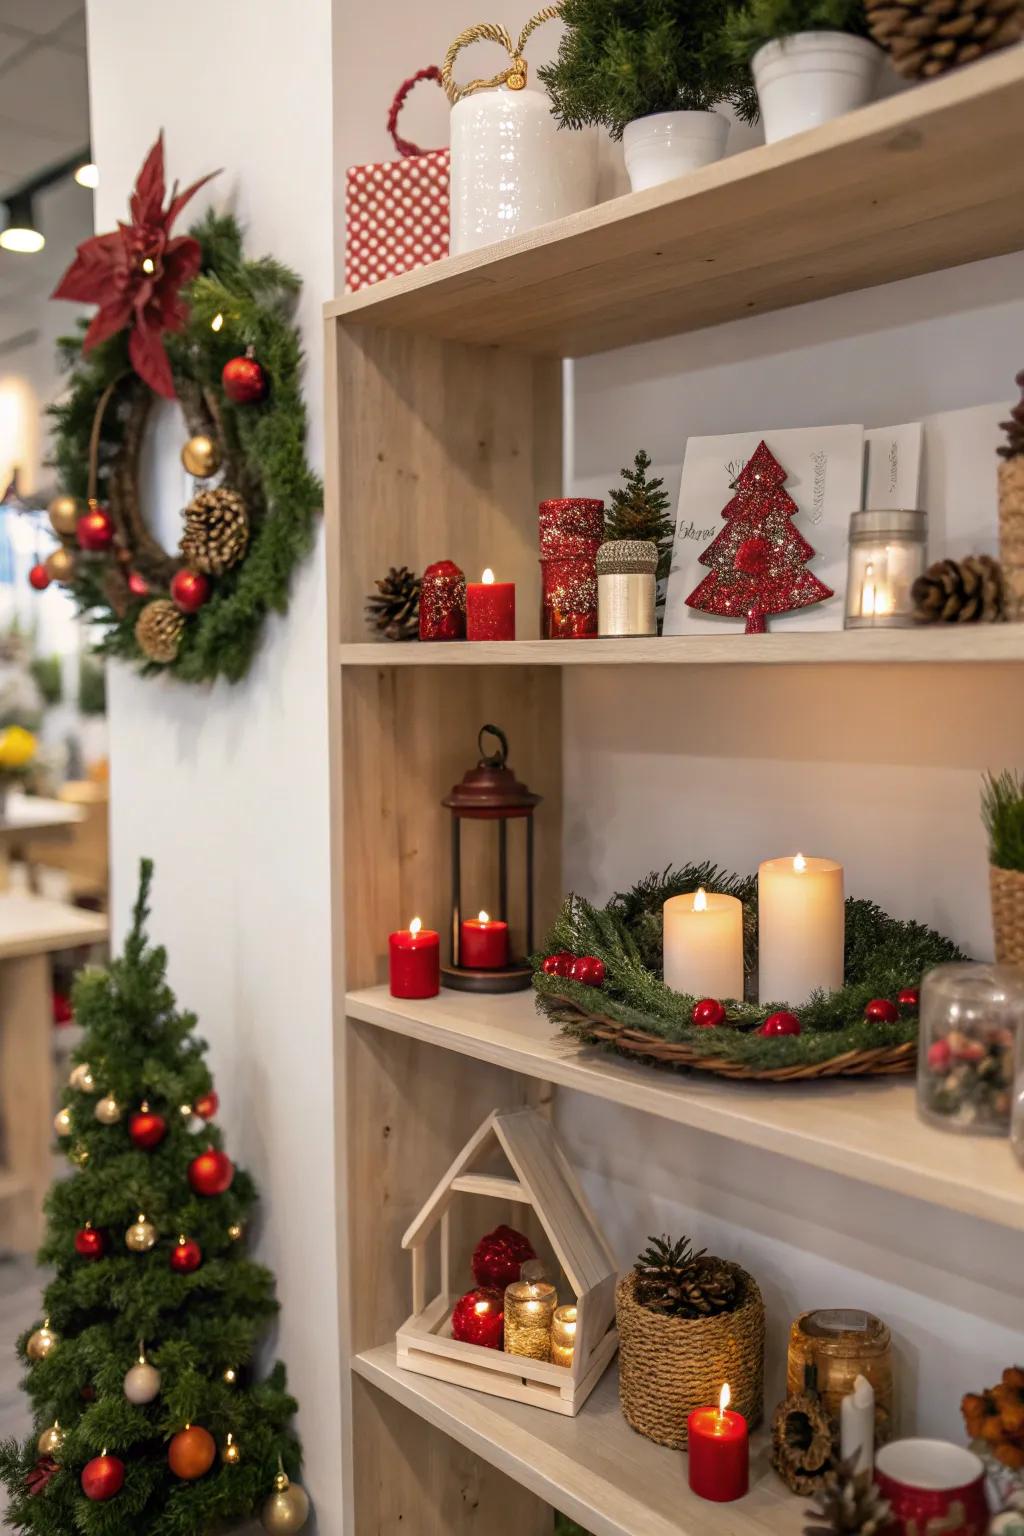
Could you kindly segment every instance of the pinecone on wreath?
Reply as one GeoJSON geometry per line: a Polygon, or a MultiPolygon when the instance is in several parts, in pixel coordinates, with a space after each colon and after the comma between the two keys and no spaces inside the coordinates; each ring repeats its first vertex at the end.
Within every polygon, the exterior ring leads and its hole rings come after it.
{"type": "Polygon", "coordinates": [[[219,576],[238,564],[245,554],[249,538],[249,520],[244,501],[236,491],[223,487],[198,492],[185,511],[185,525],[179,547],[182,558],[187,565],[205,574],[219,576]]]}
{"type": "Polygon", "coordinates": [[[385,639],[391,641],[403,641],[417,639],[419,632],[419,615],[421,578],[404,566],[400,568],[391,567],[385,577],[375,580],[377,591],[369,595],[366,604],[367,623],[385,639]]]}
{"type": "Polygon", "coordinates": [[[1019,41],[1024,35],[1024,4],[1019,0],[865,0],[869,29],[875,41],[890,53],[896,71],[905,78],[933,77],[950,68],[971,62],[984,54],[1019,41]]]}
{"type": "Polygon", "coordinates": [[[829,1473],[815,1497],[813,1507],[805,1512],[809,1523],[804,1529],[803,1536],[878,1536],[885,1528],[890,1516],[890,1504],[882,1497],[869,1472],[854,1472],[855,1459],[840,1464],[833,1472],[829,1473]]]}
{"type": "Polygon", "coordinates": [[[987,555],[966,556],[962,561],[947,559],[933,563],[913,584],[914,619],[919,623],[960,622],[999,622],[1004,616],[1004,587],[1002,571],[998,561],[987,555]]]}
{"type": "Polygon", "coordinates": [[[675,1242],[666,1236],[649,1238],[650,1247],[641,1254],[635,1264],[637,1301],[654,1313],[692,1319],[715,1316],[734,1310],[738,1299],[738,1284],[735,1272],[724,1261],[706,1254],[706,1249],[694,1254],[689,1239],[684,1237],[675,1242]]]}
{"type": "Polygon", "coordinates": [[[134,632],[136,640],[147,659],[160,664],[167,664],[176,660],[186,620],[174,603],[167,599],[157,599],[144,607],[136,623],[134,632]]]}

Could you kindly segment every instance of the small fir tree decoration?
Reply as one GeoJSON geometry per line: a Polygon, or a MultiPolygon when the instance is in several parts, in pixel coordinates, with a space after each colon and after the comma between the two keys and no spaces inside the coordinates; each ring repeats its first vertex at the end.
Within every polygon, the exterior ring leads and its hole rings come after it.
{"type": "Polygon", "coordinates": [[[999,622],[1004,616],[1004,591],[1002,571],[998,562],[988,555],[971,555],[960,560],[946,559],[935,562],[912,584],[912,595],[915,621],[919,623],[950,623],[999,622]]]}
{"type": "Polygon", "coordinates": [[[790,521],[800,509],[783,487],[787,474],[762,441],[734,483],[737,494],[721,512],[727,526],[698,558],[711,572],[686,599],[687,606],[711,614],[746,618],[746,634],[765,633],[767,616],[810,606],[835,594],[805,567],[816,552],[790,521]]]}
{"type": "Polygon", "coordinates": [[[254,1182],[224,1155],[219,1131],[190,1112],[212,1091],[204,1044],[194,1037],[195,1015],[179,1011],[166,979],[166,952],[149,944],[145,931],[152,864],[144,860],[132,927],[120,960],[80,974],[74,989],[75,1016],[85,1032],[64,1101],[72,1132],[60,1143],[79,1171],[55,1181],[47,1198],[47,1231],[40,1258],[56,1275],[45,1291],[39,1322],[18,1341],[35,1428],[22,1447],[12,1440],[0,1444],[0,1479],[8,1491],[7,1528],[44,1536],[139,1536],[203,1536],[253,1517],[273,1494],[281,1460],[289,1473],[298,1473],[301,1451],[288,1426],[297,1406],[287,1392],[283,1365],[257,1380],[257,1349],[277,1309],[272,1274],[249,1258],[237,1235],[255,1200],[254,1182]],[[198,1191],[190,1170],[212,1153],[226,1176],[198,1191]],[[97,1096],[113,1099],[132,1112],[109,1124],[95,1118],[97,1096]],[[164,1135],[139,1137],[137,1114],[144,1103],[149,1120],[160,1114],[164,1135]],[[174,1264],[176,1253],[193,1249],[196,1263],[174,1264]]]}
{"type": "Polygon", "coordinates": [[[626,485],[611,489],[609,494],[610,506],[606,514],[604,536],[606,541],[630,540],[651,542],[656,545],[658,553],[656,576],[659,586],[667,580],[671,563],[674,532],[674,522],[669,511],[670,502],[662,478],[648,478],[647,473],[652,461],[646,451],[640,450],[635,456],[633,469],[623,467],[621,474],[626,485]]]}
{"type": "Polygon", "coordinates": [[[664,1315],[693,1319],[715,1316],[734,1310],[739,1298],[739,1287],[735,1270],[718,1258],[707,1255],[706,1250],[694,1253],[689,1239],[685,1237],[675,1241],[667,1236],[649,1238],[650,1245],[636,1260],[636,1299],[650,1311],[664,1315]]]}
{"type": "Polygon", "coordinates": [[[890,1504],[882,1496],[869,1471],[855,1472],[855,1458],[842,1463],[827,1476],[814,1498],[813,1507],[805,1512],[809,1523],[804,1529],[803,1536],[880,1536],[887,1527],[890,1515],[890,1504]]]}
{"type": "Polygon", "coordinates": [[[376,592],[369,595],[366,605],[367,623],[383,638],[390,641],[414,640],[419,637],[419,619],[421,578],[404,566],[400,568],[390,567],[386,576],[375,581],[376,592]]]}

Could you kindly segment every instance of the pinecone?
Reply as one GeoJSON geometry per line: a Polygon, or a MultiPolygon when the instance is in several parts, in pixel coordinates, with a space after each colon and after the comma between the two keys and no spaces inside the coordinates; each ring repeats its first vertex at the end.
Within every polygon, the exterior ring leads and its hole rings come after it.
{"type": "Polygon", "coordinates": [[[705,1249],[694,1255],[690,1241],[685,1237],[673,1243],[667,1236],[649,1239],[651,1246],[641,1254],[635,1265],[637,1300],[649,1310],[658,1314],[693,1319],[719,1315],[733,1310],[739,1302],[739,1285],[735,1271],[721,1259],[706,1255],[705,1249]]]}
{"type": "Polygon", "coordinates": [[[377,592],[369,595],[366,605],[366,613],[368,624],[390,642],[418,639],[421,578],[404,566],[400,568],[390,567],[386,577],[375,580],[377,592]]]}
{"type": "Polygon", "coordinates": [[[792,1492],[806,1496],[816,1494],[827,1474],[833,1471],[834,1433],[833,1426],[819,1397],[809,1391],[788,1396],[776,1409],[772,1424],[772,1465],[792,1492]]]}
{"type": "Polygon", "coordinates": [[[220,576],[237,564],[244,556],[249,538],[249,520],[244,501],[237,491],[222,487],[198,492],[185,511],[185,525],[179,547],[183,561],[194,569],[209,575],[220,576]]]}
{"type": "Polygon", "coordinates": [[[1002,571],[998,561],[987,555],[966,556],[960,561],[948,559],[933,563],[924,574],[916,579],[912,588],[915,620],[919,623],[958,622],[996,622],[1004,618],[1004,588],[1002,571]]]}
{"type": "Polygon", "coordinates": [[[869,30],[875,41],[890,52],[896,72],[907,78],[933,77],[950,68],[970,62],[991,51],[1019,41],[1024,35],[1024,5],[1021,0],[865,0],[869,30]]]}
{"type": "Polygon", "coordinates": [[[997,452],[1000,457],[1008,459],[1024,455],[1024,370],[1016,375],[1015,382],[1022,391],[1021,401],[1012,409],[1010,420],[1000,424],[1007,437],[1007,443],[998,447],[997,452]]]}
{"type": "Polygon", "coordinates": [[[803,1536],[876,1536],[885,1529],[890,1516],[890,1506],[874,1483],[870,1472],[854,1472],[854,1457],[830,1472],[815,1496],[814,1507],[806,1511],[806,1518],[812,1522],[805,1527],[803,1536]]]}
{"type": "Polygon", "coordinates": [[[145,656],[151,661],[164,664],[174,661],[178,653],[185,624],[184,616],[169,599],[157,599],[147,604],[143,609],[135,625],[135,638],[145,656]]]}

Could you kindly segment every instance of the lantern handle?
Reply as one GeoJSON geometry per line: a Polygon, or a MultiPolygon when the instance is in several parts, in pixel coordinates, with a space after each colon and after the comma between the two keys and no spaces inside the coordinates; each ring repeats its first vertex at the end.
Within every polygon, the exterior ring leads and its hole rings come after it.
{"type": "Polygon", "coordinates": [[[506,764],[509,750],[508,740],[504,732],[500,727],[486,723],[478,734],[478,748],[481,754],[479,766],[484,767],[504,768],[506,764]],[[494,736],[500,744],[497,750],[488,755],[484,750],[484,739],[486,735],[494,736]]]}

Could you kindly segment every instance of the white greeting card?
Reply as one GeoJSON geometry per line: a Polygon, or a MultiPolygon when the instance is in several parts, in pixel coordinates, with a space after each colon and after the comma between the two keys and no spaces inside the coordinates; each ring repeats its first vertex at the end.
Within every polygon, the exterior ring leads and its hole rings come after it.
{"type": "Polygon", "coordinates": [[[865,432],[865,480],[864,507],[879,509],[912,509],[920,507],[923,430],[921,421],[889,427],[868,428],[865,432]]]}
{"type": "Polygon", "coordinates": [[[998,556],[997,449],[1005,439],[999,423],[1006,420],[1011,406],[1005,402],[939,413],[924,419],[925,469],[921,503],[928,511],[928,559],[961,558],[970,553],[998,556]]]}
{"type": "Polygon", "coordinates": [[[812,545],[815,551],[806,568],[834,591],[834,596],[811,606],[768,618],[768,631],[786,628],[811,630],[842,629],[850,514],[862,505],[864,474],[864,430],[861,424],[829,427],[740,433],[691,438],[687,443],[679,494],[672,570],[669,577],[664,634],[743,632],[743,624],[735,619],[709,615],[686,607],[686,599],[709,573],[697,558],[727,525],[720,514],[735,494],[730,488],[762,439],[788,475],[784,487],[800,509],[792,518],[794,528],[812,545]]]}

